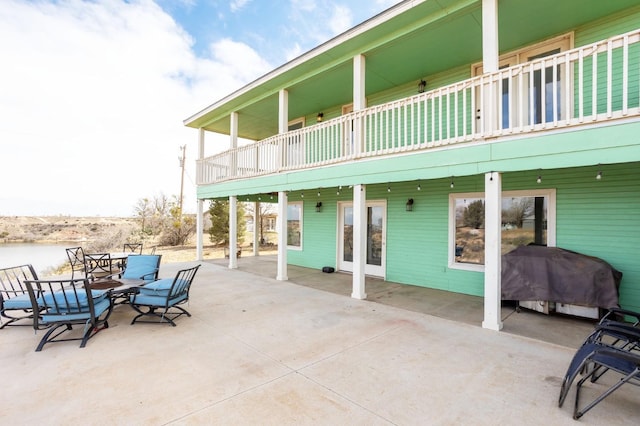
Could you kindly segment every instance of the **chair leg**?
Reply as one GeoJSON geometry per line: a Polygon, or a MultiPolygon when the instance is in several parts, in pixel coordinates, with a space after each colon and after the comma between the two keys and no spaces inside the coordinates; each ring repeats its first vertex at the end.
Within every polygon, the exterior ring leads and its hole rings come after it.
{"type": "Polygon", "coordinates": [[[131,325],[137,322],[154,323],[161,323],[166,322],[170,324],[174,327],[177,325],[174,321],[177,318],[182,315],[186,315],[191,317],[191,314],[183,308],[179,306],[175,305],[165,309],[162,313],[155,312],[158,307],[152,307],[146,306],[147,310],[143,311],[140,306],[131,305],[133,309],[140,313],[131,321],[131,325]],[[145,316],[159,317],[159,321],[146,321],[138,320],[145,316]],[[169,309],[176,309],[181,312],[170,312],[169,309]]]}
{"type": "Polygon", "coordinates": [[[100,331],[104,329],[109,328],[109,324],[106,320],[99,326],[100,325],[93,326],[88,328],[84,334],[80,345],[80,348],[84,348],[87,344],[88,340],[100,331]]]}
{"type": "Polygon", "coordinates": [[[616,383],[595,399],[581,410],[579,410],[579,396],[581,387],[584,382],[589,379],[591,375],[588,375],[584,377],[577,383],[576,388],[576,395],[574,409],[574,413],[573,418],[576,420],[583,416],[587,412],[592,408],[630,380],[638,375],[639,371],[636,369],[616,383]]]}
{"type": "Polygon", "coordinates": [[[53,342],[55,341],[56,337],[67,331],[72,330],[71,324],[57,324],[48,330],[43,337],[37,347],[35,351],[40,352],[46,343],[53,342]],[[59,331],[53,335],[52,334],[61,327],[65,327],[65,329],[59,331]]]}

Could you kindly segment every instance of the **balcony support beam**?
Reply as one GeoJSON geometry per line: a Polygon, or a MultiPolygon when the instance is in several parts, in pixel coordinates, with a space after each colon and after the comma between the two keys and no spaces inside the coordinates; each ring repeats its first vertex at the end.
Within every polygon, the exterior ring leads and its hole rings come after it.
{"type": "MultiPolygon", "coordinates": [[[[282,88],[279,92],[278,113],[278,134],[285,134],[288,130],[288,91],[282,88]]],[[[278,163],[277,170],[281,169],[286,163],[285,152],[285,148],[281,140],[278,145],[278,163]]]]}
{"type": "Polygon", "coordinates": [[[353,264],[352,287],[352,298],[364,300],[366,298],[365,287],[366,242],[367,234],[367,218],[366,195],[366,185],[359,184],[353,186],[353,264]]]}
{"type": "Polygon", "coordinates": [[[228,269],[237,269],[237,211],[237,196],[230,196],[229,199],[229,262],[228,269]]]}
{"type": "Polygon", "coordinates": [[[501,221],[502,203],[501,199],[502,185],[501,181],[502,177],[501,173],[495,172],[485,173],[485,261],[484,294],[484,320],[481,327],[497,331],[501,330],[503,326],[501,319],[501,221]]]}
{"type": "Polygon", "coordinates": [[[278,230],[278,246],[277,271],[276,280],[284,281],[288,281],[287,270],[287,220],[288,222],[287,213],[288,197],[286,191],[280,191],[278,194],[277,230],[278,230]]]}
{"type": "MultiPolygon", "coordinates": [[[[360,54],[355,56],[353,59],[353,110],[358,111],[366,109],[366,95],[365,91],[366,73],[366,60],[364,56],[360,54]]],[[[351,154],[359,155],[363,152],[364,130],[364,123],[362,117],[355,117],[353,124],[353,149],[351,154]]]]}
{"type": "Polygon", "coordinates": [[[492,73],[498,71],[499,65],[498,18],[498,0],[482,0],[482,27],[483,59],[483,73],[492,73]]]}
{"type": "MultiPolygon", "coordinates": [[[[204,199],[198,199],[197,202],[196,225],[196,260],[203,260],[203,248],[204,218],[204,199]]],[[[205,131],[203,128],[200,128],[198,134],[198,160],[204,160],[204,153],[205,131]]],[[[197,177],[200,179],[200,176],[197,177]]]]}
{"type": "Polygon", "coordinates": [[[254,224],[253,237],[253,256],[259,256],[260,239],[261,231],[261,226],[262,224],[260,218],[260,214],[261,202],[254,202],[254,211],[253,220],[254,224]]]}

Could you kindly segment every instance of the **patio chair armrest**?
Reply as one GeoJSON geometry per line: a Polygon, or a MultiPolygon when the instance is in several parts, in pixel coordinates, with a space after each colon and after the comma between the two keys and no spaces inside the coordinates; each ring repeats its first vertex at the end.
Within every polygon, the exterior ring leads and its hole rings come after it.
{"type": "Polygon", "coordinates": [[[636,321],[634,325],[640,324],[640,312],[637,312],[621,308],[613,307],[615,308],[609,308],[608,312],[604,315],[600,321],[600,323],[607,320],[611,320],[611,317],[617,318],[623,316],[627,316],[634,317],[636,321]]]}
{"type": "Polygon", "coordinates": [[[619,323],[610,323],[596,326],[596,331],[618,337],[623,337],[627,341],[636,342],[640,342],[640,329],[637,328],[630,325],[619,323]]]}
{"type": "Polygon", "coordinates": [[[153,268],[155,269],[151,270],[138,278],[138,279],[143,280],[145,280],[145,277],[149,277],[150,276],[155,280],[157,279],[157,275],[159,271],[159,268],[153,268]]]}
{"type": "Polygon", "coordinates": [[[640,369],[640,355],[636,353],[617,349],[615,348],[604,347],[594,351],[591,357],[598,355],[604,355],[619,359],[621,359],[638,365],[640,369]]]}

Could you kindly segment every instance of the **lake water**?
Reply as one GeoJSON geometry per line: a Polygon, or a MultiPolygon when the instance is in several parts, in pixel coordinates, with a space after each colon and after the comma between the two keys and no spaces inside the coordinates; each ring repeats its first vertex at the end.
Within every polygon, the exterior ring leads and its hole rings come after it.
{"type": "Polygon", "coordinates": [[[63,244],[44,244],[22,243],[14,243],[0,244],[0,268],[15,266],[26,264],[32,264],[36,271],[40,275],[46,275],[51,269],[55,268],[68,261],[65,249],[74,245],[68,242],[63,244]]]}

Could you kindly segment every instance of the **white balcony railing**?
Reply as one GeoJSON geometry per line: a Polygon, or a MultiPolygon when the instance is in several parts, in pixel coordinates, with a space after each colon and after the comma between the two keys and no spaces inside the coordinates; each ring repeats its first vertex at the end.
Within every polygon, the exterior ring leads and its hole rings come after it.
{"type": "Polygon", "coordinates": [[[639,114],[640,84],[640,30],[631,32],[592,44],[473,78],[411,97],[357,111],[326,122],[270,137],[252,144],[227,151],[198,161],[197,174],[198,185],[287,171],[304,169],[369,157],[419,150],[470,141],[579,125],[639,114]]]}

